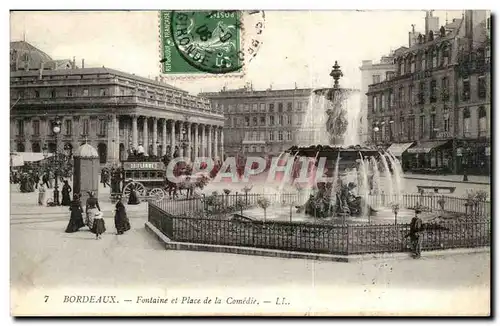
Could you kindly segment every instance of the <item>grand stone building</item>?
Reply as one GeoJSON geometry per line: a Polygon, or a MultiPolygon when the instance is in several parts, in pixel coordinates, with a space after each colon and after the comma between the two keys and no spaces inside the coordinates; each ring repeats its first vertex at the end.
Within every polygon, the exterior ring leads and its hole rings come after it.
{"type": "Polygon", "coordinates": [[[10,125],[11,151],[24,152],[39,152],[46,144],[50,152],[75,149],[85,142],[97,147],[101,163],[110,163],[125,159],[132,148],[144,147],[146,155],[173,155],[175,151],[182,156],[187,156],[193,159],[199,156],[220,157],[224,154],[223,112],[211,106],[209,100],[193,96],[182,90],[157,80],[146,79],[135,75],[107,68],[85,68],[82,59],[82,67],[77,67],[74,60],[52,60],[49,56],[25,42],[12,42],[11,47],[11,65],[10,86],[11,96],[10,125]],[[52,123],[56,120],[61,121],[61,132],[57,136],[52,129],[52,123]]]}
{"type": "Polygon", "coordinates": [[[308,106],[312,89],[255,90],[248,86],[242,89],[230,90],[223,89],[219,92],[199,94],[202,96],[208,98],[212,101],[212,106],[225,113],[225,149],[228,155],[235,155],[239,153],[262,156],[271,155],[278,155],[286,149],[300,141],[301,133],[297,132],[302,125],[308,106]]]}
{"type": "Polygon", "coordinates": [[[428,170],[461,173],[465,166],[478,173],[489,173],[489,149],[491,110],[489,40],[489,17],[486,11],[466,11],[462,19],[455,19],[450,23],[440,27],[437,17],[433,17],[431,12],[427,12],[425,33],[411,36],[409,47],[394,57],[396,68],[395,74],[390,73],[385,81],[370,85],[367,94],[368,103],[367,108],[368,124],[372,142],[390,148],[397,156],[403,156],[404,167],[415,171],[428,170]]]}

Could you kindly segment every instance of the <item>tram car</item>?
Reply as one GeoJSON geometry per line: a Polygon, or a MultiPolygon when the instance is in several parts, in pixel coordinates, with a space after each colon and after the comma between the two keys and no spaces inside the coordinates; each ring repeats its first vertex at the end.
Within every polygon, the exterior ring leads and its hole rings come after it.
{"type": "Polygon", "coordinates": [[[158,160],[136,160],[138,159],[123,161],[122,163],[124,183],[123,192],[123,196],[129,196],[132,189],[136,190],[139,196],[152,198],[154,200],[162,200],[165,196],[166,165],[158,157],[158,160]]]}

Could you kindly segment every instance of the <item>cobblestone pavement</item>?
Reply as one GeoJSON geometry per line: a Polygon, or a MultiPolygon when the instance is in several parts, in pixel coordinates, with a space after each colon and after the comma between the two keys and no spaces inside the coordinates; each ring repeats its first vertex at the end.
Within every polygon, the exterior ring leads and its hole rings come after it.
{"type": "MultiPolygon", "coordinates": [[[[269,311],[285,313],[336,313],[348,311],[352,313],[372,313],[404,311],[417,314],[489,313],[490,258],[488,253],[429,258],[419,260],[367,261],[339,263],[200,252],[168,251],[145,231],[146,203],[134,208],[128,206],[131,216],[132,230],[123,235],[115,235],[111,206],[104,203],[106,230],[102,240],[96,240],[85,226],[80,232],[69,234],[64,233],[69,216],[65,208],[41,208],[35,205],[35,194],[21,194],[13,190],[11,213],[11,277],[13,312],[20,312],[43,307],[39,300],[50,289],[68,289],[86,291],[122,291],[130,288],[142,295],[165,295],[167,287],[170,295],[184,289],[182,293],[216,293],[243,297],[249,295],[261,297],[270,293],[286,295],[291,302],[289,307],[269,311]]],[[[192,308],[189,312],[186,307],[172,309],[159,306],[148,306],[149,313],[187,313],[197,311],[215,312],[214,308],[192,308]]],[[[86,305],[86,313],[109,312],[116,308],[86,305]]],[[[53,307],[58,313],[84,312],[82,307],[53,307]]],[[[233,312],[256,312],[254,307],[225,307],[233,312]]],[[[145,307],[134,305],[124,310],[130,314],[144,312],[145,307]]],[[[117,313],[125,312],[122,307],[117,313]]]]}

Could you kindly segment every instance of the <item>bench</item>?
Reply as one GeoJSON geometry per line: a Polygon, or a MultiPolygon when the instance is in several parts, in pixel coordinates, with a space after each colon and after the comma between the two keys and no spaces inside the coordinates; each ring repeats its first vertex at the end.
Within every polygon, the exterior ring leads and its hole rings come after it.
{"type": "Polygon", "coordinates": [[[452,186],[428,186],[418,185],[417,188],[419,193],[423,192],[426,188],[427,189],[433,190],[434,193],[440,193],[440,190],[448,190],[448,193],[454,193],[456,187],[452,186]]]}

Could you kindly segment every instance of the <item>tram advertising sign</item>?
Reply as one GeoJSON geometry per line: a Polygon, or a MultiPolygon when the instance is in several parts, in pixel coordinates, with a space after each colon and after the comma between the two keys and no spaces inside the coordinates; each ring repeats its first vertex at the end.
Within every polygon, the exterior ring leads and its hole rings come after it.
{"type": "Polygon", "coordinates": [[[164,164],[161,162],[123,162],[123,168],[126,170],[164,170],[165,168],[164,164]]]}

